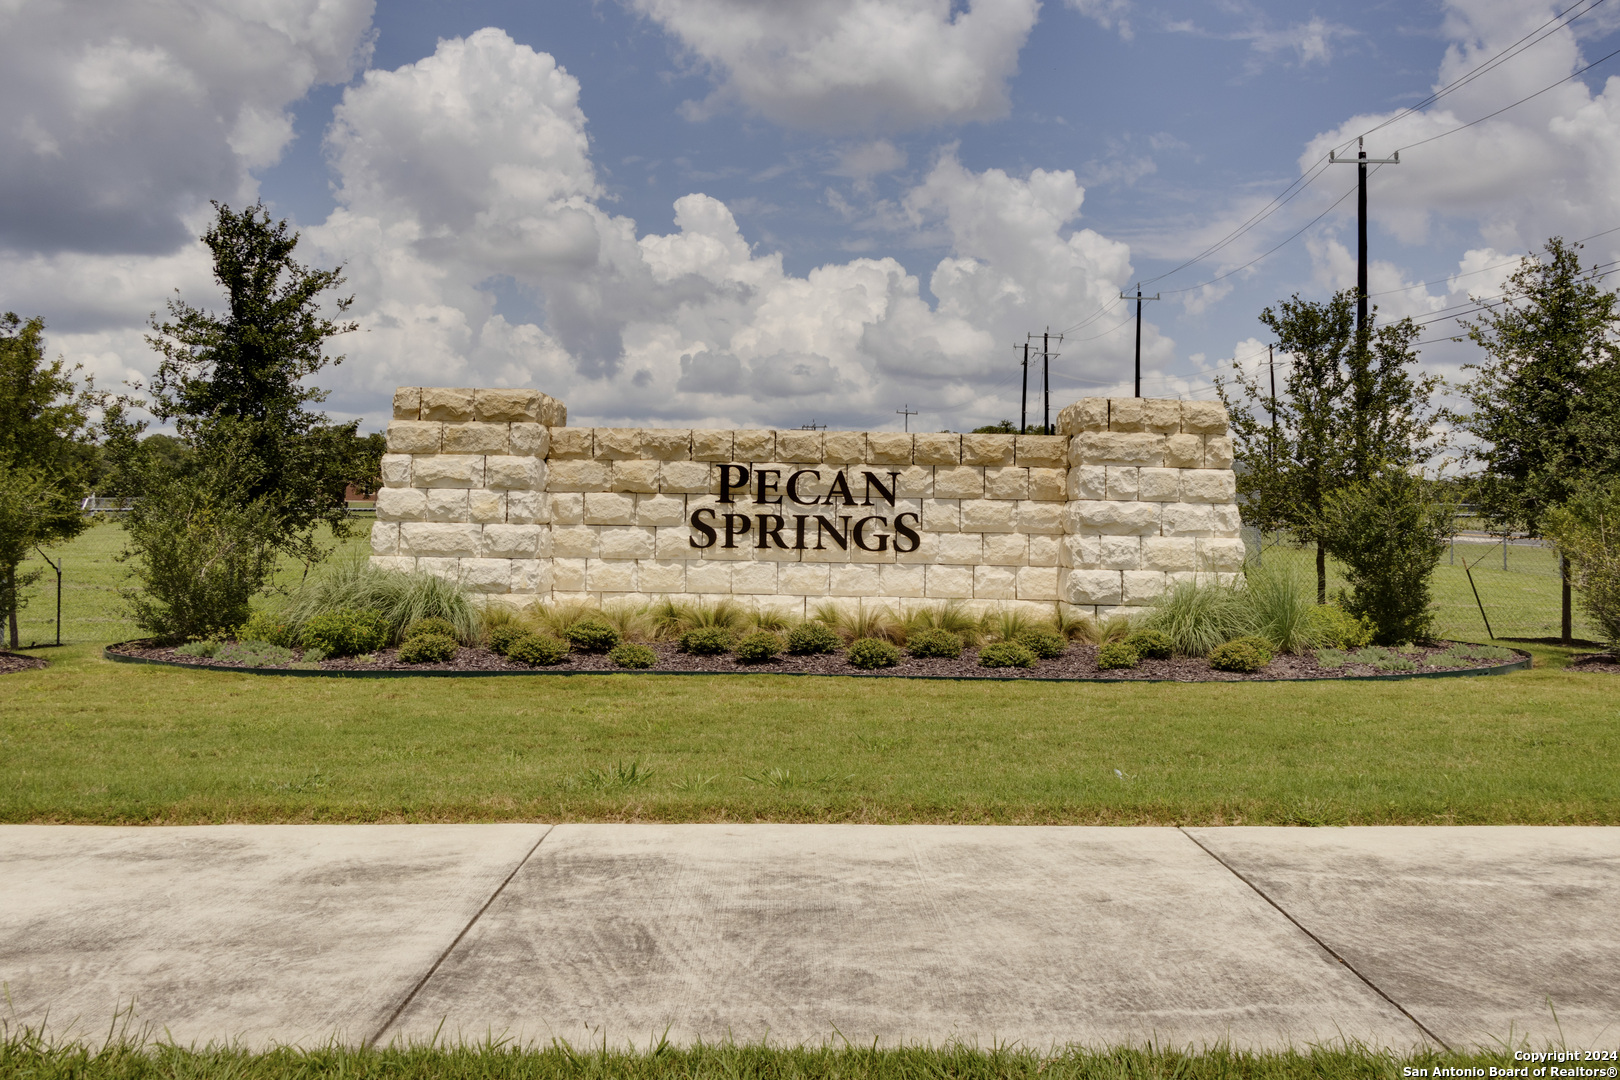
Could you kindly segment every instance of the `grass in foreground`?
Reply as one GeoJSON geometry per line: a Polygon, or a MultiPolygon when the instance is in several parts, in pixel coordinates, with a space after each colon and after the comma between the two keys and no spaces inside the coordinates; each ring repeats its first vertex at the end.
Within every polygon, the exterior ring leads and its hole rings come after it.
{"type": "Polygon", "coordinates": [[[0,821],[110,823],[333,821],[771,821],[1169,824],[1620,823],[1620,699],[1613,676],[1546,668],[1504,676],[1395,682],[1140,684],[984,683],[755,676],[527,676],[490,679],[338,680],[114,665],[89,645],[50,651],[52,668],[6,676],[0,700],[0,821]]]}
{"type": "Polygon", "coordinates": [[[561,1044],[529,1050],[498,1044],[464,1047],[274,1049],[260,1054],[231,1048],[198,1050],[114,1043],[100,1049],[43,1043],[24,1034],[0,1041],[0,1078],[96,1080],[103,1077],[132,1080],[230,1076],[236,1080],[325,1077],[363,1078],[524,1078],[528,1080],[650,1080],[847,1078],[851,1080],[1026,1080],[1053,1080],[1383,1080],[1402,1076],[1403,1066],[1432,1070],[1437,1066],[1484,1068],[1509,1066],[1513,1053],[1397,1055],[1353,1046],[1267,1053],[1214,1049],[1199,1053],[1147,1048],[1102,1050],[1060,1049],[1044,1053],[1021,1049],[978,1050],[964,1047],[883,1049],[844,1048],[779,1048],[727,1045],[674,1048],[663,1044],[648,1051],[575,1050],[561,1044]]]}

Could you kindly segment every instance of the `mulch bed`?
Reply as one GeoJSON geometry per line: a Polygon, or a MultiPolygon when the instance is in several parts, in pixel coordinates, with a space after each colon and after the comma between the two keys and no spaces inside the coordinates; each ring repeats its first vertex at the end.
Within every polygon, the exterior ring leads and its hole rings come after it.
{"type": "MultiPolygon", "coordinates": [[[[904,658],[895,667],[866,671],[851,666],[842,653],[807,656],[783,656],[765,663],[744,663],[728,655],[704,657],[685,654],[673,643],[650,643],[658,658],[655,671],[698,673],[771,673],[813,675],[867,675],[889,677],[940,677],[974,679],[1101,679],[1123,681],[1170,680],[1188,682],[1221,681],[1226,682],[1348,678],[1391,674],[1366,664],[1324,669],[1312,656],[1279,655],[1261,673],[1245,674],[1216,671],[1203,659],[1144,660],[1132,669],[1100,670],[1096,665],[1097,646],[1074,644],[1059,658],[1041,661],[1032,669],[980,667],[976,649],[965,649],[960,660],[904,658]]],[[[398,662],[396,648],[378,651],[370,663],[354,658],[322,660],[318,667],[324,671],[481,672],[524,672],[538,674],[564,672],[628,673],[611,662],[605,654],[571,653],[563,663],[550,667],[530,668],[483,649],[462,647],[451,662],[409,665],[398,662]]],[[[171,648],[133,642],[110,647],[109,651],[143,659],[233,670],[243,669],[221,661],[178,654],[171,648]]],[[[1511,661],[1481,660],[1438,667],[1425,666],[1423,659],[1447,651],[1443,644],[1403,650],[1418,665],[1418,672],[1484,670],[1511,661]]]]}
{"type": "Polygon", "coordinates": [[[1577,655],[1566,667],[1573,670],[1603,672],[1614,674],[1620,674],[1620,654],[1609,653],[1577,655]]]}
{"type": "Polygon", "coordinates": [[[42,658],[34,657],[0,650],[0,675],[29,670],[41,669],[47,667],[47,661],[42,658]]]}

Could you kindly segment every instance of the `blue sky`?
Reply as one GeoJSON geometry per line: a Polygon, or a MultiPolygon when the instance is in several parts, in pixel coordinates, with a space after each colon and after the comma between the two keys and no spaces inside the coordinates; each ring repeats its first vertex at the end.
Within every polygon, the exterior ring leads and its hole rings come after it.
{"type": "MultiPolygon", "coordinates": [[[[1515,257],[1554,233],[1577,238],[1620,226],[1620,93],[1604,81],[1620,58],[1560,82],[1618,46],[1620,15],[1600,0],[1558,7],[1515,0],[1320,5],[1079,0],[563,0],[542,4],[429,0],[266,0],[251,17],[230,6],[142,0],[89,17],[72,5],[30,0],[0,16],[0,82],[20,108],[0,122],[8,163],[0,168],[0,306],[47,317],[53,346],[109,381],[140,378],[154,366],[142,323],[173,289],[206,304],[214,295],[195,235],[207,221],[207,198],[265,202],[303,228],[309,261],[347,264],[363,332],[342,342],[349,359],[328,377],[331,412],[380,425],[394,384],[534,385],[569,402],[573,423],[899,426],[902,405],[918,410],[913,427],[963,429],[1017,414],[1016,344],[1027,332],[1075,327],[1052,366],[1054,408],[1086,394],[1129,392],[1132,326],[1117,291],[1142,278],[1166,298],[1146,307],[1144,393],[1209,398],[1212,375],[1233,357],[1264,357],[1259,310],[1294,292],[1317,299],[1354,282],[1354,198],[1263,259],[1350,189],[1355,170],[1336,166],[1208,259],[1180,265],[1229,235],[1333,146],[1397,116],[1368,141],[1375,156],[1429,138],[1372,179],[1373,290],[1385,315],[1426,318],[1424,364],[1455,378],[1471,349],[1445,341],[1471,296],[1494,295],[1515,257]],[[1544,25],[1545,38],[1413,115],[1399,113],[1544,25]],[[1549,86],[1553,89],[1472,128],[1464,125],[1549,86]]],[[[1591,261],[1615,259],[1618,232],[1592,241],[1591,261]]]]}

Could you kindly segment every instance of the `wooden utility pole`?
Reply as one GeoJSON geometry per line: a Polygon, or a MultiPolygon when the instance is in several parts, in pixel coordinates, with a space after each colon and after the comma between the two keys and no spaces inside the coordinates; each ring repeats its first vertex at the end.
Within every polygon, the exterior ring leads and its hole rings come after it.
{"type": "Polygon", "coordinates": [[[1330,150],[1330,163],[1355,163],[1358,167],[1358,269],[1357,284],[1358,300],[1356,329],[1358,336],[1367,329],[1369,315],[1367,191],[1367,165],[1399,164],[1398,151],[1389,159],[1371,159],[1367,157],[1363,139],[1358,138],[1358,152],[1355,158],[1338,157],[1330,150]]]}
{"type": "MultiPolygon", "coordinates": [[[[1141,350],[1143,306],[1144,301],[1156,301],[1160,299],[1160,295],[1156,294],[1150,297],[1145,297],[1142,292],[1140,282],[1138,284],[1134,298],[1136,302],[1135,353],[1135,367],[1134,396],[1141,398],[1141,350]]],[[[1133,298],[1129,294],[1121,292],[1120,297],[1128,300],[1133,298]]]]}

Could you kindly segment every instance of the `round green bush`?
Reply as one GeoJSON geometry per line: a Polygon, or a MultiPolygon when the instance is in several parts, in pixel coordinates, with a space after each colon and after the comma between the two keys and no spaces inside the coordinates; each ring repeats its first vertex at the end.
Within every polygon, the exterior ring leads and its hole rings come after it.
{"type": "Polygon", "coordinates": [[[444,662],[454,659],[458,649],[458,643],[454,638],[447,635],[434,633],[423,633],[407,639],[400,647],[398,657],[401,662],[409,664],[444,662]]]}
{"type": "Polygon", "coordinates": [[[680,640],[680,648],[689,654],[707,656],[724,654],[730,650],[733,638],[730,631],[722,627],[696,627],[683,634],[680,640]]]}
{"type": "Polygon", "coordinates": [[[1033,668],[1039,659],[1032,650],[1016,641],[1003,641],[984,646],[979,652],[978,659],[980,666],[991,668],[1033,668]]]}
{"type": "Polygon", "coordinates": [[[954,659],[959,658],[963,649],[963,641],[960,635],[953,632],[940,629],[925,629],[909,635],[907,642],[907,650],[913,657],[954,659]]]}
{"type": "Polygon", "coordinates": [[[798,655],[824,654],[835,651],[841,644],[841,640],[834,630],[820,622],[808,621],[795,626],[786,637],[787,652],[798,655]]]}
{"type": "Polygon", "coordinates": [[[1336,603],[1313,606],[1309,619],[1311,639],[1319,646],[1347,651],[1365,647],[1372,642],[1374,629],[1370,621],[1363,617],[1358,619],[1336,603]]]}
{"type": "Polygon", "coordinates": [[[878,638],[858,638],[850,646],[847,653],[848,662],[853,666],[866,670],[895,666],[903,658],[899,648],[889,641],[878,638]]]}
{"type": "Polygon", "coordinates": [[[1054,631],[1043,627],[1029,627],[1017,633],[1014,640],[1042,659],[1052,659],[1061,656],[1067,648],[1067,641],[1054,631]]]}
{"type": "Polygon", "coordinates": [[[412,622],[406,629],[402,640],[407,640],[425,634],[436,634],[456,639],[458,635],[455,626],[447,620],[437,617],[427,617],[412,622]]]}
{"type": "Polygon", "coordinates": [[[1097,659],[1097,667],[1102,670],[1126,669],[1135,667],[1139,662],[1141,656],[1135,647],[1128,641],[1106,643],[1099,648],[1097,659]]]}
{"type": "Polygon", "coordinates": [[[487,646],[491,651],[503,656],[507,655],[509,648],[515,641],[532,632],[520,623],[511,622],[491,627],[486,636],[487,646]]]}
{"type": "Polygon", "coordinates": [[[1173,656],[1174,644],[1168,635],[1156,630],[1139,630],[1129,635],[1123,642],[1135,650],[1140,659],[1169,659],[1173,656]]]}
{"type": "Polygon", "coordinates": [[[277,616],[263,612],[254,612],[236,632],[234,636],[239,642],[259,641],[285,648],[290,647],[294,644],[294,635],[291,627],[277,616]]]}
{"type": "Polygon", "coordinates": [[[1272,654],[1268,645],[1263,639],[1251,636],[1233,640],[1221,645],[1211,652],[1209,660],[1210,666],[1216,670],[1241,673],[1251,673],[1259,671],[1272,661],[1272,654]]]}
{"type": "Polygon", "coordinates": [[[644,669],[651,668],[657,663],[657,654],[649,646],[633,643],[622,643],[608,653],[609,661],[622,668],[644,669]]]}
{"type": "Polygon", "coordinates": [[[569,643],[551,635],[536,634],[531,632],[524,635],[510,644],[506,655],[508,659],[531,666],[550,666],[563,662],[570,650],[569,643]]]}
{"type": "Polygon", "coordinates": [[[300,637],[301,647],[319,649],[329,656],[348,656],[372,652],[387,646],[390,630],[380,615],[374,612],[361,610],[341,610],[316,615],[305,622],[300,637]]]}
{"type": "Polygon", "coordinates": [[[739,660],[749,663],[758,663],[772,660],[783,651],[784,643],[779,635],[769,631],[759,630],[744,637],[734,645],[732,652],[739,660]]]}
{"type": "Polygon", "coordinates": [[[617,628],[603,620],[589,617],[575,622],[564,629],[561,634],[572,646],[584,652],[597,653],[608,652],[623,642],[623,635],[617,628]]]}

